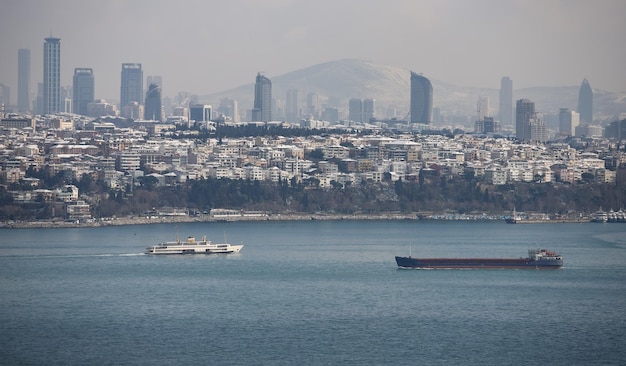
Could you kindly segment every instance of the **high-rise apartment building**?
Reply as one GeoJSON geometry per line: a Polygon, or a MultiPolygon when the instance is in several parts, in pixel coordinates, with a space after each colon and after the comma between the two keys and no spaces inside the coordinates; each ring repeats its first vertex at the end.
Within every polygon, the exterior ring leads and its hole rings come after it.
{"type": "Polygon", "coordinates": [[[567,136],[574,136],[575,134],[576,127],[578,127],[580,123],[580,117],[578,112],[572,111],[568,108],[560,108],[559,113],[559,134],[567,136]]]}
{"type": "Polygon", "coordinates": [[[477,120],[482,122],[485,118],[490,116],[489,108],[490,109],[489,97],[487,96],[479,96],[477,103],[477,120]]]}
{"type": "Polygon", "coordinates": [[[535,103],[527,99],[521,99],[516,102],[516,136],[518,140],[522,141],[526,141],[530,139],[530,120],[536,117],[535,108],[535,103]]]}
{"type": "Polygon", "coordinates": [[[493,119],[495,118],[491,117],[484,117],[483,124],[483,132],[486,133],[496,133],[500,132],[500,122],[493,119]]]}
{"type": "Polygon", "coordinates": [[[529,141],[532,142],[539,142],[543,143],[547,141],[548,138],[546,124],[545,126],[545,121],[537,116],[529,121],[530,136],[529,141]]]}
{"type": "Polygon", "coordinates": [[[120,108],[123,117],[130,118],[125,112],[125,107],[135,102],[141,105],[143,101],[143,76],[142,65],[138,63],[123,63],[122,66],[121,79],[120,108]]]}
{"type": "Polygon", "coordinates": [[[355,122],[368,122],[375,117],[375,99],[370,98],[366,99],[353,98],[349,100],[348,108],[349,112],[348,119],[355,122]]]}
{"type": "Polygon", "coordinates": [[[293,89],[289,89],[286,93],[285,116],[286,121],[293,123],[297,123],[300,118],[300,114],[298,100],[298,90],[293,89]]]}
{"type": "Polygon", "coordinates": [[[364,99],[363,102],[363,122],[368,122],[372,119],[375,118],[375,99],[364,99]]]}
{"type": "Polygon", "coordinates": [[[53,114],[61,111],[60,80],[60,75],[61,49],[60,38],[48,37],[50,38],[45,38],[44,47],[44,60],[43,64],[44,68],[43,73],[43,114],[53,114]]]}
{"type": "Polygon", "coordinates": [[[324,110],[321,117],[323,121],[334,122],[338,122],[339,120],[339,110],[336,108],[332,108],[328,107],[324,109],[324,110]]]}
{"type": "Polygon", "coordinates": [[[516,136],[519,141],[544,142],[547,140],[547,133],[544,120],[539,119],[535,111],[535,103],[527,99],[519,99],[516,104],[516,136]]]}
{"type": "Polygon", "coordinates": [[[310,92],[307,96],[307,117],[309,118],[318,119],[320,116],[320,110],[319,95],[316,93],[310,92]]]}
{"type": "Polygon", "coordinates": [[[163,113],[162,102],[161,87],[155,83],[151,83],[148,87],[148,91],[146,93],[144,109],[144,119],[148,120],[161,121],[163,120],[163,113]]]}
{"type": "Polygon", "coordinates": [[[512,80],[508,77],[503,77],[501,80],[501,87],[499,93],[499,107],[498,116],[502,126],[513,126],[513,84],[512,80]]]}
{"type": "Polygon", "coordinates": [[[272,85],[270,79],[259,73],[258,73],[256,78],[255,89],[254,107],[252,111],[252,121],[261,121],[266,122],[271,121],[272,97],[271,89],[272,85]]]}
{"type": "Polygon", "coordinates": [[[349,111],[348,120],[356,122],[363,122],[363,103],[362,99],[354,98],[353,98],[349,100],[349,104],[348,107],[349,111]]]}
{"type": "Polygon", "coordinates": [[[494,120],[494,117],[485,117],[476,121],[475,120],[474,128],[474,132],[479,133],[483,133],[487,134],[492,133],[496,133],[500,132],[500,125],[499,121],[494,120]]]}
{"type": "Polygon", "coordinates": [[[410,122],[413,123],[429,124],[432,122],[433,100],[433,90],[431,82],[423,76],[411,71],[410,98],[410,122]]]}
{"type": "Polygon", "coordinates": [[[579,90],[578,107],[577,111],[580,115],[580,120],[582,123],[589,124],[593,122],[593,93],[590,85],[587,79],[584,79],[579,90]]]}
{"type": "Polygon", "coordinates": [[[72,112],[81,115],[88,115],[88,104],[94,102],[95,82],[92,68],[75,68],[74,70],[73,81],[72,112]]]}
{"type": "Polygon", "coordinates": [[[18,110],[21,112],[31,112],[31,92],[30,88],[31,80],[31,53],[29,49],[18,49],[18,91],[17,98],[18,110]]]}

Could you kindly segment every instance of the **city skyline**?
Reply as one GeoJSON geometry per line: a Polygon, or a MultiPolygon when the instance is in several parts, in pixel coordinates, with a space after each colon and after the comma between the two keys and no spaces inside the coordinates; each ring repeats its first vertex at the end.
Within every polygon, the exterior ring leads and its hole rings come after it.
{"type": "Polygon", "coordinates": [[[620,27],[626,13],[626,4],[619,1],[602,1],[600,5],[583,2],[567,3],[552,1],[533,3],[479,1],[471,2],[394,1],[391,5],[373,1],[358,2],[360,17],[345,17],[354,11],[355,2],[305,4],[286,0],[252,2],[236,1],[216,5],[186,1],[148,6],[142,1],[123,1],[98,4],[98,13],[120,25],[103,32],[93,32],[90,22],[93,7],[75,7],[76,1],[64,0],[53,2],[9,0],[0,16],[0,41],[3,51],[0,55],[0,81],[17,90],[17,49],[32,50],[31,91],[42,78],[40,62],[42,56],[37,46],[48,33],[63,39],[64,49],[61,86],[71,85],[72,70],[77,67],[93,68],[99,79],[95,98],[117,100],[119,64],[132,60],[145,65],[146,73],[162,75],[168,83],[167,97],[183,91],[201,95],[214,93],[248,83],[249,75],[261,70],[271,77],[319,63],[345,58],[356,58],[420,71],[435,80],[442,80],[455,85],[496,88],[502,75],[509,75],[519,87],[578,85],[586,77],[598,89],[619,92],[626,91],[626,77],[619,71],[626,58],[622,45],[620,27]],[[168,15],[187,8],[200,9],[188,14],[189,19],[175,27],[153,27],[153,19],[168,19],[168,15]],[[532,44],[534,53],[543,57],[516,57],[516,44],[532,44]],[[322,27],[301,21],[303,14],[312,19],[323,19],[322,27]],[[472,13],[486,16],[486,22],[469,22],[472,13]],[[193,21],[207,12],[215,15],[207,22],[193,21]],[[351,19],[349,26],[337,31],[333,24],[345,24],[345,19],[351,19]],[[205,34],[220,33],[217,40],[207,40],[205,34]],[[354,42],[358,39],[379,39],[385,42],[354,42]],[[97,45],[116,44],[115,52],[97,45]],[[241,6],[246,6],[254,16],[241,13],[241,6]],[[482,47],[476,47],[472,39],[481,39],[482,47]],[[128,37],[128,29],[136,29],[132,37],[128,37]],[[284,23],[271,19],[287,19],[284,23]],[[407,49],[406,44],[418,45],[407,49]]]}

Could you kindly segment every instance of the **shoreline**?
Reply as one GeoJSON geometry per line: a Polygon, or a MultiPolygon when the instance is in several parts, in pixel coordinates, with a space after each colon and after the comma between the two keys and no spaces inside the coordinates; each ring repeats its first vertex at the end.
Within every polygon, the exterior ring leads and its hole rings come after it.
{"type": "Polygon", "coordinates": [[[74,222],[57,220],[35,221],[24,221],[0,222],[0,229],[59,228],[82,228],[116,226],[145,225],[159,224],[203,222],[208,223],[238,222],[247,221],[313,221],[317,220],[321,221],[360,220],[421,220],[414,214],[391,214],[369,215],[294,214],[274,214],[276,215],[253,216],[222,216],[218,217],[206,215],[196,216],[181,215],[177,216],[135,217],[129,217],[100,220],[93,220],[82,222],[74,222]]]}
{"type": "MultiPolygon", "coordinates": [[[[138,216],[97,220],[91,220],[80,222],[55,220],[35,221],[18,221],[0,222],[0,229],[64,228],[88,228],[99,227],[183,223],[204,222],[208,223],[215,222],[268,221],[317,221],[368,220],[403,220],[426,221],[480,221],[505,222],[501,215],[442,215],[418,213],[410,213],[404,214],[396,213],[374,214],[288,214],[242,215],[233,215],[215,216],[207,215],[191,216],[187,215],[165,216],[138,216]]],[[[592,220],[585,218],[575,219],[535,220],[521,221],[515,224],[552,224],[575,223],[588,223],[592,220]]]]}

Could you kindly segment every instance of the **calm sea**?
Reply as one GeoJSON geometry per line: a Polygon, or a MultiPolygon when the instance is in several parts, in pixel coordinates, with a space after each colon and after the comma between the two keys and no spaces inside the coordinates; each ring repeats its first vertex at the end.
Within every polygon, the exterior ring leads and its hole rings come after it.
{"type": "Polygon", "coordinates": [[[507,225],[503,223],[469,222],[364,221],[312,221],[308,222],[260,222],[172,224],[100,228],[0,230],[0,364],[50,365],[125,364],[168,365],[342,365],[435,364],[492,365],[548,364],[565,365],[624,365],[626,356],[626,224],[507,225]],[[537,246],[562,252],[566,265],[560,270],[402,270],[395,267],[394,255],[462,256],[520,257],[537,246]],[[183,238],[189,235],[245,245],[240,254],[223,256],[150,256],[142,254],[147,245],[176,238],[176,232],[183,238]]]}

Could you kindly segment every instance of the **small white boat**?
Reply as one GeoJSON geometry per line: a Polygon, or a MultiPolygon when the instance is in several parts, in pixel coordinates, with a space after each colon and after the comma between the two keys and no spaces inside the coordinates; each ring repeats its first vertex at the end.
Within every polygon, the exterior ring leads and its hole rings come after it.
{"type": "Polygon", "coordinates": [[[600,210],[593,214],[591,221],[594,222],[600,223],[604,223],[608,222],[608,214],[604,211],[600,209],[600,210]]]}
{"type": "Polygon", "coordinates": [[[233,245],[226,243],[213,243],[207,240],[204,236],[201,241],[196,241],[195,238],[190,236],[186,241],[182,241],[178,240],[169,242],[165,242],[152,246],[146,248],[146,254],[162,255],[163,254],[221,254],[238,253],[243,248],[243,244],[237,245],[233,245]]]}

